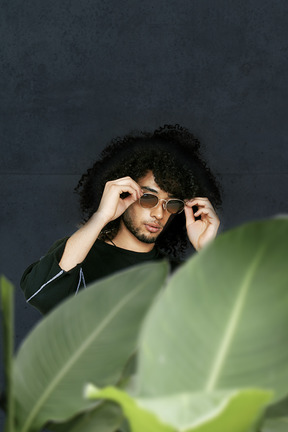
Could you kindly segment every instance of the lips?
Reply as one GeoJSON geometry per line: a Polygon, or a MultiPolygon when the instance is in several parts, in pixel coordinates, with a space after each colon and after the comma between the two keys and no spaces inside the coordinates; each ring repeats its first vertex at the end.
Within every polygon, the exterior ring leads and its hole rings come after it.
{"type": "Polygon", "coordinates": [[[161,230],[161,226],[157,224],[145,224],[146,229],[150,232],[152,233],[156,233],[160,231],[161,230]]]}

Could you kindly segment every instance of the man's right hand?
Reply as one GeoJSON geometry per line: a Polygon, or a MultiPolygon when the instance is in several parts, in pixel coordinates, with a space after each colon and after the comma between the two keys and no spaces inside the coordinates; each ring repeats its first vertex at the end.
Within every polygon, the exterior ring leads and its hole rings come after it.
{"type": "Polygon", "coordinates": [[[131,177],[127,176],[116,180],[110,181],[106,183],[97,213],[98,217],[100,217],[104,222],[106,224],[111,221],[116,219],[123,214],[128,207],[139,199],[143,194],[141,188],[131,177]],[[121,198],[121,194],[127,193],[129,194],[126,198],[121,198]]]}
{"type": "Polygon", "coordinates": [[[92,216],[88,222],[77,231],[68,239],[61,259],[59,263],[60,266],[63,270],[68,271],[84,260],[105,225],[109,222],[121,216],[128,207],[139,199],[143,193],[139,185],[129,177],[125,177],[116,180],[107,182],[105,186],[98,210],[92,216]],[[126,193],[130,194],[126,198],[122,199],[121,196],[122,193],[126,193]]]}

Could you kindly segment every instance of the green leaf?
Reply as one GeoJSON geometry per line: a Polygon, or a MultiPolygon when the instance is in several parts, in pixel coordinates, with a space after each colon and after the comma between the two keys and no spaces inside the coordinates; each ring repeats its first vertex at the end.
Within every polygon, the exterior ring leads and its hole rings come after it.
{"type": "Polygon", "coordinates": [[[277,417],[288,417],[288,397],[286,396],[285,398],[281,400],[277,403],[272,405],[267,409],[266,416],[270,418],[277,417]]]}
{"type": "Polygon", "coordinates": [[[174,432],[174,428],[164,423],[153,413],[138,405],[137,401],[135,400],[122,390],[112,387],[107,387],[101,390],[91,385],[88,385],[85,392],[86,396],[91,399],[107,399],[118,403],[122,408],[124,413],[130,424],[132,432],[174,432]]]}
{"type": "Polygon", "coordinates": [[[24,341],[15,361],[15,378],[17,409],[18,430],[24,432],[39,428],[49,420],[64,421],[92,405],[83,398],[83,385],[92,380],[100,386],[117,383],[121,377],[121,373],[128,359],[135,351],[139,329],[143,319],[155,295],[159,290],[167,276],[168,265],[165,261],[137,266],[102,280],[83,291],[76,297],[68,299],[45,318],[24,341]]]}
{"type": "Polygon", "coordinates": [[[105,398],[119,403],[130,423],[132,432],[226,432],[249,432],[255,429],[263,413],[265,407],[272,396],[271,392],[254,389],[238,390],[232,391],[196,394],[190,393],[173,395],[154,398],[142,398],[134,399],[126,393],[116,388],[110,387],[103,389],[99,389],[89,384],[86,389],[86,396],[92,398],[105,398]]]}
{"type": "Polygon", "coordinates": [[[55,432],[93,432],[97,431],[106,432],[115,432],[119,427],[123,421],[123,416],[122,411],[119,406],[109,402],[105,402],[93,409],[80,414],[68,422],[61,424],[48,425],[47,430],[55,432]]]}
{"type": "Polygon", "coordinates": [[[138,382],[138,394],[142,396],[154,396],[188,392],[212,392],[223,389],[246,388],[254,387],[275,390],[277,400],[287,394],[288,370],[288,267],[287,263],[288,249],[288,219],[279,219],[259,222],[253,222],[220,235],[214,242],[194,256],[174,274],[162,296],[157,299],[146,318],[141,338],[139,357],[138,382]]]}
{"type": "Polygon", "coordinates": [[[260,430],[262,432],[287,432],[288,430],[288,417],[282,417],[284,418],[274,419],[270,419],[265,421],[264,424],[260,430]]]}
{"type": "Polygon", "coordinates": [[[4,368],[6,391],[6,396],[7,414],[5,426],[5,431],[14,432],[13,414],[14,410],[13,397],[13,390],[12,373],[13,361],[14,339],[14,287],[4,276],[0,276],[0,289],[2,324],[3,334],[4,368]]]}

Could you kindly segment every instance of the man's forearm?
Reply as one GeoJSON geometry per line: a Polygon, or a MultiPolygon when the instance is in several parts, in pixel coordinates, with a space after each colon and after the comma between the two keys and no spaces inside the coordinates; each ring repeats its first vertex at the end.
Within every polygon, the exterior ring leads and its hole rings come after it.
{"type": "Polygon", "coordinates": [[[69,271],[84,260],[98,237],[101,231],[107,222],[103,218],[100,213],[96,212],[85,225],[84,225],[77,231],[68,239],[61,259],[58,265],[65,271],[69,271]]]}

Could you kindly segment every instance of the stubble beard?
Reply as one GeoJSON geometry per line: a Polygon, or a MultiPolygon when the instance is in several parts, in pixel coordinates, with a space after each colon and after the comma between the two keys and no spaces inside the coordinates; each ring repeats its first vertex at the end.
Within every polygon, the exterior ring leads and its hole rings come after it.
{"type": "Polygon", "coordinates": [[[148,236],[140,232],[140,228],[135,226],[132,219],[129,215],[127,211],[122,215],[122,219],[125,226],[129,231],[130,232],[140,241],[147,244],[152,244],[156,242],[158,235],[156,236],[148,236]]]}

